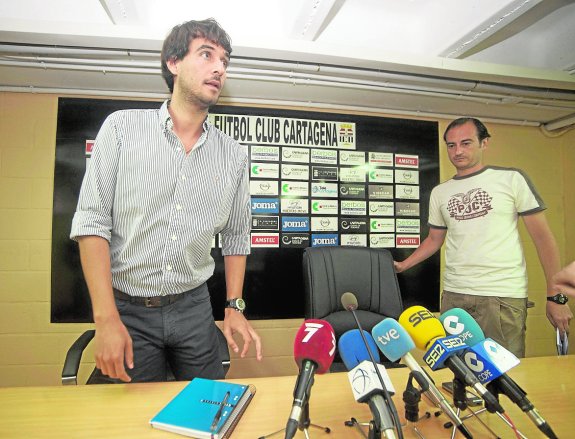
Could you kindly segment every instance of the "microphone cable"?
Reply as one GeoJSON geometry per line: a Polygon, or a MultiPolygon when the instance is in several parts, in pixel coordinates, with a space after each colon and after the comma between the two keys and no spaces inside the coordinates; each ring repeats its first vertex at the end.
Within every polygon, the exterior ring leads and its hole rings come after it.
{"type": "Polygon", "coordinates": [[[401,427],[401,422],[397,410],[385,385],[383,378],[380,373],[375,360],[363,331],[363,329],[356,315],[355,310],[357,307],[357,299],[353,293],[347,292],[342,295],[341,300],[343,308],[351,312],[358,327],[360,334],[368,352],[371,361],[374,367],[379,380],[382,387],[382,391],[385,402],[391,414],[395,428],[398,434],[398,439],[403,439],[403,433],[401,427]]]}

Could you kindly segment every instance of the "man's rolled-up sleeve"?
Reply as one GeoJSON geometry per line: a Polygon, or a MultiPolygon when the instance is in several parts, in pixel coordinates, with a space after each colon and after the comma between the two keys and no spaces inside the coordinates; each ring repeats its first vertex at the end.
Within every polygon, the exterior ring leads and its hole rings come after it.
{"type": "Polygon", "coordinates": [[[119,151],[120,147],[117,124],[117,115],[113,114],[106,119],[96,138],[92,155],[88,164],[81,188],[77,206],[72,223],[70,238],[76,240],[82,236],[99,236],[110,242],[112,226],[112,211],[118,168],[119,151]]]}
{"type": "Polygon", "coordinates": [[[240,167],[237,179],[238,183],[233,201],[229,218],[225,228],[221,231],[222,247],[222,253],[224,256],[235,255],[245,255],[250,254],[251,250],[250,229],[251,231],[251,213],[248,172],[249,172],[247,156],[246,155],[240,167]]]}

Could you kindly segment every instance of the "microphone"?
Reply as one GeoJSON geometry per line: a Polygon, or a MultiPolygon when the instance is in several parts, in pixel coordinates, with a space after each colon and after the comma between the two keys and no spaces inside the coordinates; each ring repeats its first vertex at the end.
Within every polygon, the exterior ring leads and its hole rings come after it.
{"type": "Polygon", "coordinates": [[[487,383],[501,376],[506,372],[519,364],[519,360],[515,355],[493,340],[489,338],[486,339],[482,330],[472,316],[464,310],[459,308],[453,308],[443,314],[439,318],[443,325],[447,333],[458,337],[468,348],[463,357],[466,364],[482,384],[487,383]]]}
{"type": "MultiPolygon", "coordinates": [[[[371,410],[376,428],[383,431],[386,437],[390,439],[395,438],[392,419],[382,394],[383,389],[369,355],[357,328],[343,333],[338,342],[338,349],[341,357],[348,371],[348,377],[356,402],[367,403],[371,410]]],[[[379,352],[373,338],[368,332],[364,331],[364,337],[373,356],[379,362],[379,352]]],[[[394,394],[395,390],[384,366],[376,364],[390,394],[394,394]]]]}
{"type": "Polygon", "coordinates": [[[413,341],[405,329],[395,320],[391,318],[386,318],[372,329],[372,334],[376,344],[383,354],[391,361],[396,361],[401,358],[404,363],[409,367],[425,395],[450,418],[452,422],[463,435],[468,439],[472,439],[473,437],[444,396],[435,385],[433,381],[425,371],[420,366],[410,352],[415,346],[413,341]]]}
{"type": "Polygon", "coordinates": [[[382,392],[386,405],[383,407],[390,412],[390,416],[384,416],[379,420],[383,423],[379,425],[383,431],[387,432],[387,437],[391,438],[393,433],[392,430],[395,424],[400,439],[404,437],[401,429],[401,425],[397,411],[393,401],[388,391],[384,380],[377,366],[374,356],[368,346],[369,346],[365,333],[355,312],[358,307],[358,301],[354,294],[350,292],[345,292],[340,298],[343,308],[351,312],[354,318],[367,353],[379,380],[382,388],[382,392]],[[391,424],[386,423],[391,420],[391,424]]]}
{"type": "MultiPolygon", "coordinates": [[[[338,344],[338,349],[340,356],[346,367],[349,370],[353,368],[363,361],[370,360],[370,357],[359,333],[359,329],[354,329],[345,332],[339,339],[338,344]]],[[[379,351],[373,337],[368,332],[364,330],[363,333],[372,356],[376,362],[380,361],[379,351]]]]}
{"type": "Polygon", "coordinates": [[[505,373],[512,368],[519,364],[519,359],[512,353],[490,338],[487,338],[468,348],[463,357],[466,364],[482,384],[495,380],[503,379],[505,377],[509,379],[505,373]]]}
{"type": "Polygon", "coordinates": [[[467,347],[458,336],[447,336],[441,322],[430,313],[426,308],[419,306],[412,306],[403,312],[399,318],[399,322],[412,337],[417,347],[427,351],[424,355],[423,360],[433,371],[447,366],[454,374],[457,379],[466,385],[474,388],[485,401],[485,407],[491,412],[504,413],[504,409],[496,398],[479,381],[458,355],[467,347]]]}
{"type": "Polygon", "coordinates": [[[490,338],[485,338],[483,332],[471,315],[461,308],[454,308],[441,315],[440,320],[447,332],[460,337],[470,347],[463,357],[465,362],[481,383],[491,382],[487,385],[488,390],[493,390],[495,394],[503,393],[524,412],[545,435],[550,438],[556,438],[555,434],[545,420],[538,412],[534,406],[527,398],[526,392],[505,373],[520,363],[519,359],[506,349],[490,338]]]}
{"type": "Polygon", "coordinates": [[[324,320],[309,319],[304,322],[297,332],[294,343],[294,357],[300,371],[296,381],[296,385],[294,391],[294,399],[291,412],[287,421],[285,438],[289,439],[293,438],[299,425],[303,409],[307,405],[310,391],[314,381],[314,373],[322,374],[329,370],[334,358],[336,346],[334,331],[330,324],[324,320]]]}

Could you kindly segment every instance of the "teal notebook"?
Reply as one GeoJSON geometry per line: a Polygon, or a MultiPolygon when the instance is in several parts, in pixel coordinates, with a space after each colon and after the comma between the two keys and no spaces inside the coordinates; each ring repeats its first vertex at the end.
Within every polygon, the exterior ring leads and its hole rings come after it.
{"type": "Polygon", "coordinates": [[[253,385],[245,385],[199,378],[195,378],[162,409],[155,417],[150,420],[152,427],[200,439],[219,439],[228,438],[254,395],[256,390],[253,385]],[[220,408],[221,417],[212,431],[212,426],[214,419],[220,408]],[[227,402],[222,408],[222,404],[227,392],[230,392],[227,402]]]}

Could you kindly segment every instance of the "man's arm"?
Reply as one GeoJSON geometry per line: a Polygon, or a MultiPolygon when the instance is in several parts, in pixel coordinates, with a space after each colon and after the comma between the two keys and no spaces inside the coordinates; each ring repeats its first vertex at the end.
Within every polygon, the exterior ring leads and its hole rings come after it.
{"type": "Polygon", "coordinates": [[[561,292],[574,298],[575,298],[575,262],[572,262],[552,277],[552,287],[553,291],[557,292],[561,292]]]}
{"type": "Polygon", "coordinates": [[[401,262],[394,261],[395,268],[397,273],[400,273],[414,266],[428,258],[437,252],[443,244],[447,233],[446,229],[430,227],[428,236],[426,238],[414,252],[407,258],[401,262]]]}
{"type": "Polygon", "coordinates": [[[115,304],[112,290],[110,256],[109,244],[107,240],[98,236],[82,236],[78,238],[82,268],[89,291],[92,305],[94,321],[96,326],[95,341],[95,354],[96,366],[106,375],[127,382],[132,381],[124,368],[124,360],[129,369],[133,368],[133,361],[132,340],[126,328],[122,322],[115,304]]]}
{"type": "MultiPolygon", "coordinates": [[[[522,216],[526,228],[537,250],[539,260],[545,274],[547,286],[547,296],[552,296],[557,293],[553,288],[553,283],[552,278],[560,269],[560,260],[558,247],[547,221],[544,212],[539,212],[522,216]]],[[[569,323],[573,316],[569,307],[551,302],[546,300],[546,313],[549,320],[553,326],[559,329],[562,333],[569,331],[569,323]]]]}
{"type": "MultiPolygon", "coordinates": [[[[244,341],[244,345],[240,355],[244,358],[251,343],[254,342],[256,350],[256,357],[259,362],[262,358],[262,350],[260,337],[250,324],[242,313],[230,308],[226,308],[223,326],[223,332],[227,340],[230,347],[237,353],[239,349],[233,337],[234,332],[240,333],[244,341]]],[[[247,256],[243,255],[226,255],[224,259],[227,300],[242,297],[243,286],[245,273],[247,256]]]]}

